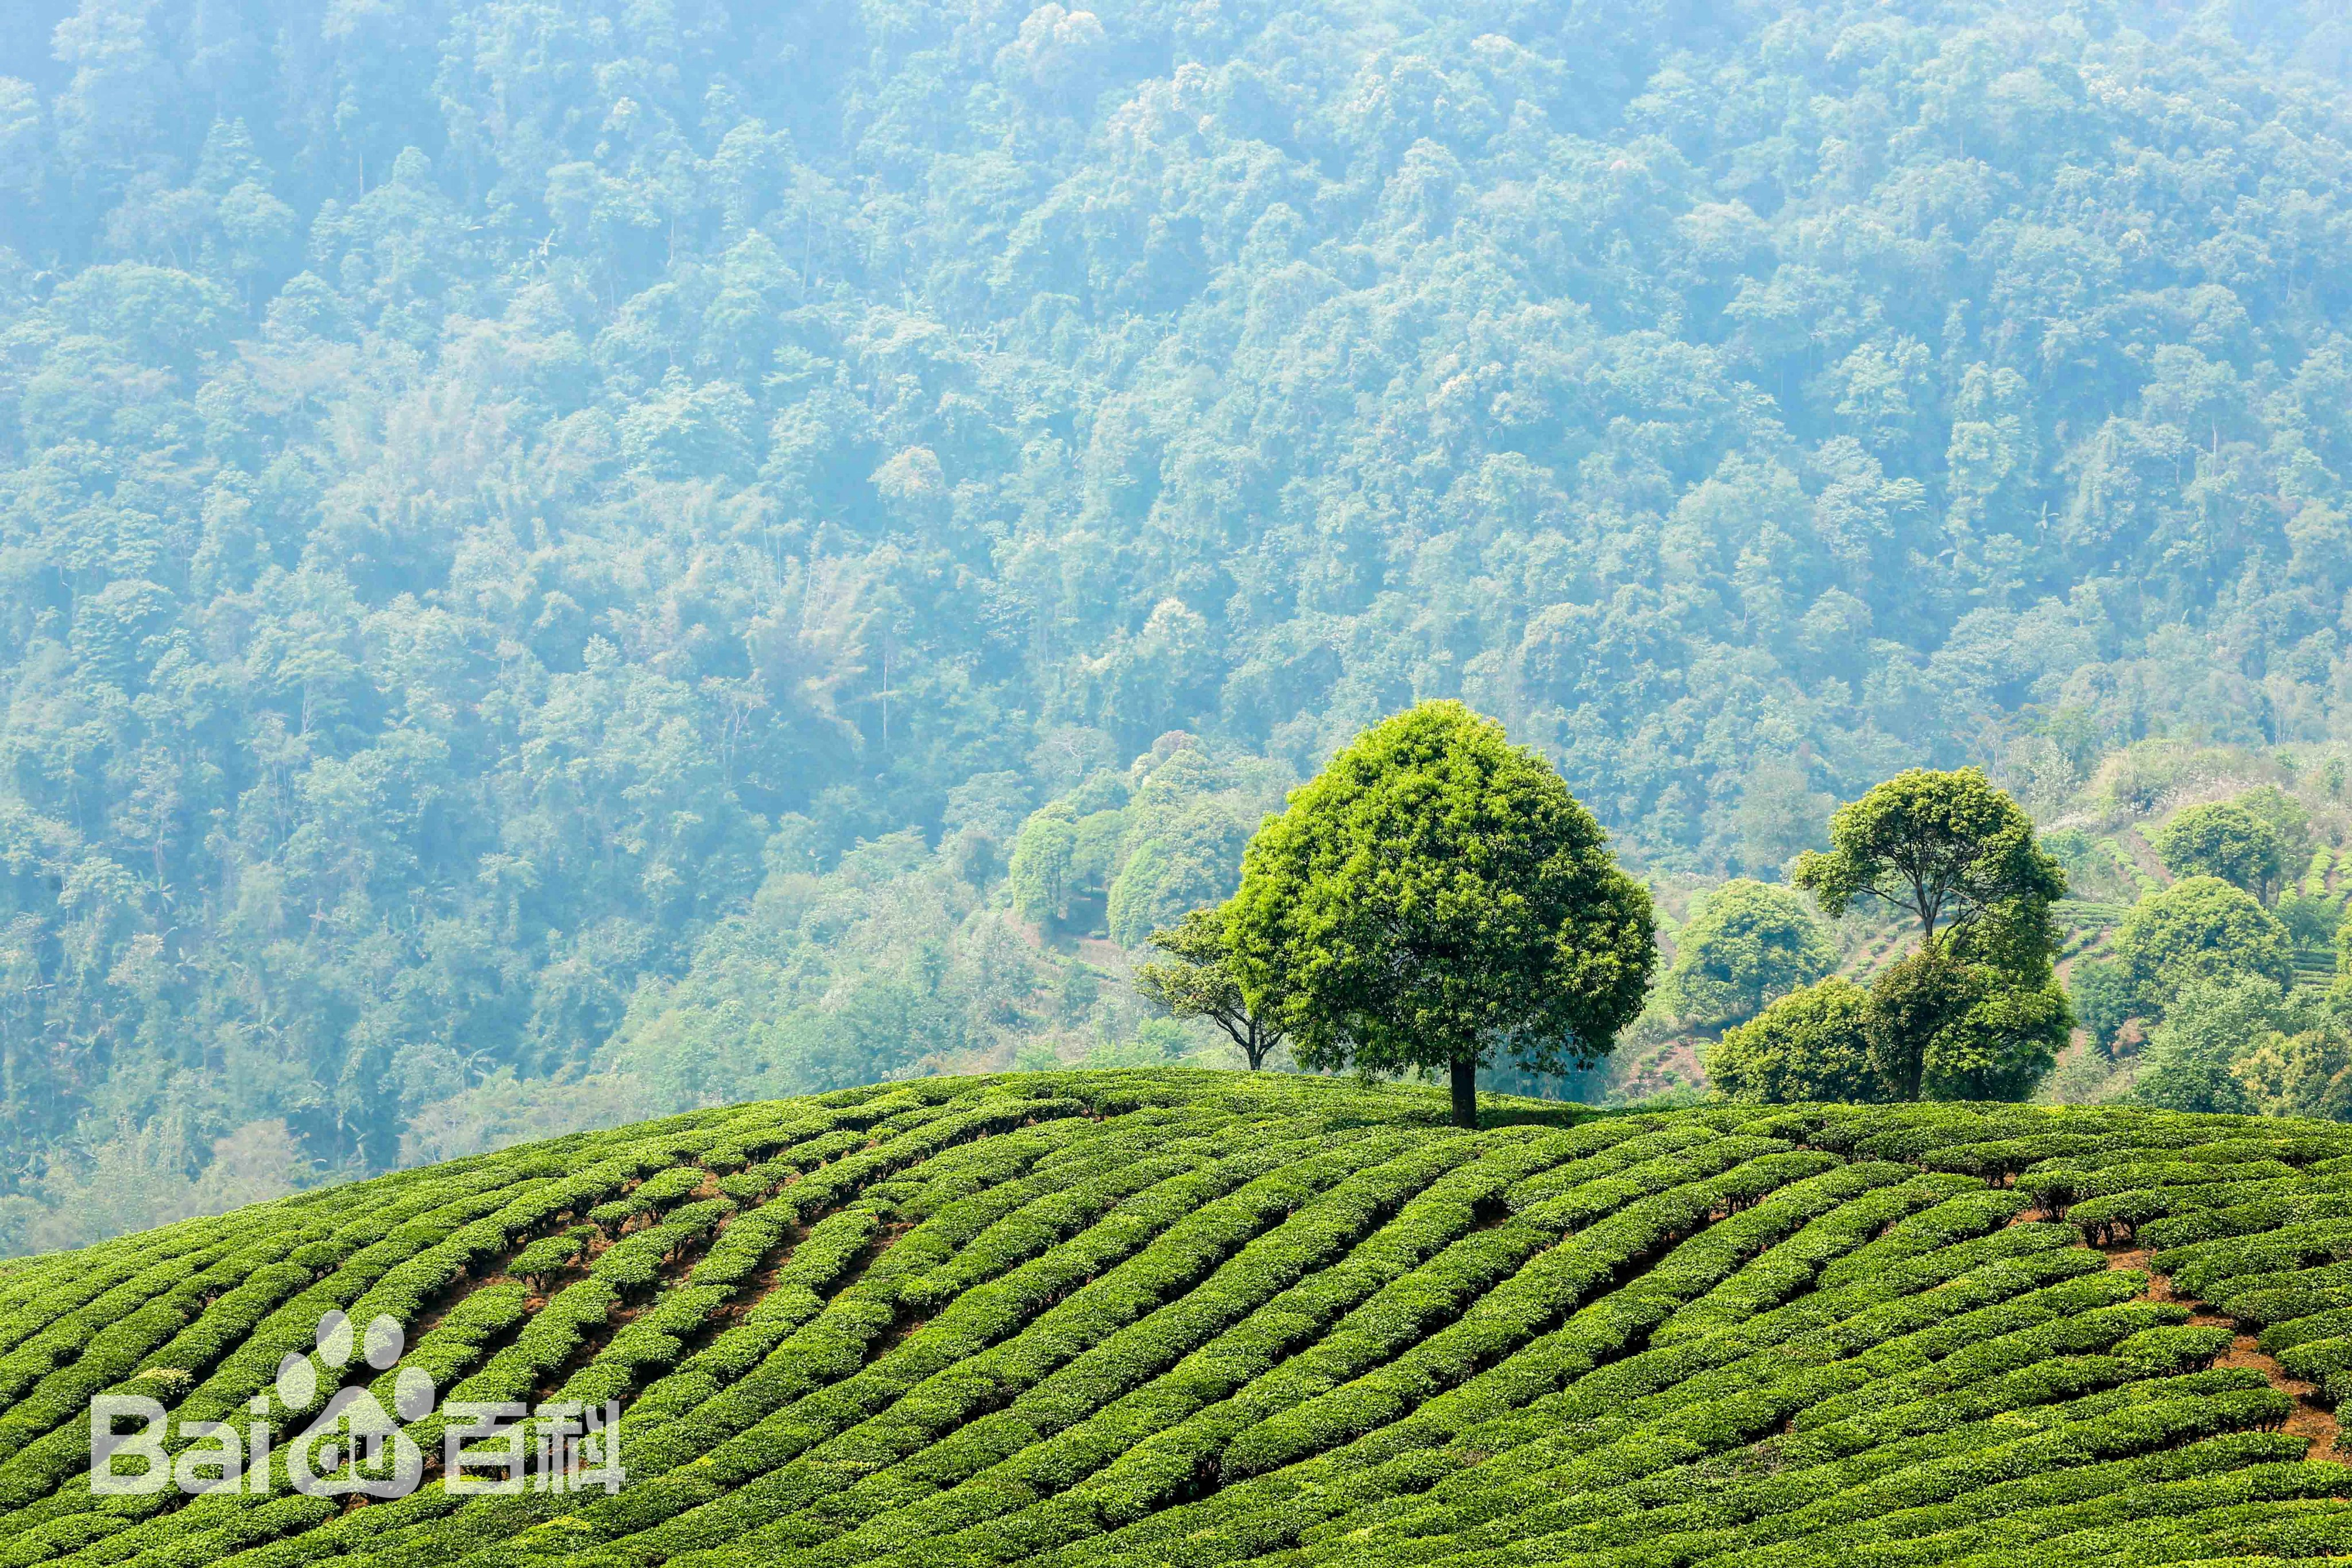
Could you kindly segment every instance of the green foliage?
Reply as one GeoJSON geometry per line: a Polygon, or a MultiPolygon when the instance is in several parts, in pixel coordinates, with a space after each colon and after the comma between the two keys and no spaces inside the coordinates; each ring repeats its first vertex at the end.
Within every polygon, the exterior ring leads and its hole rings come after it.
{"type": "Polygon", "coordinates": [[[1711,1085],[1735,1098],[1773,1103],[1815,1101],[1869,1102],[1882,1097],[1881,1080],[1871,1060],[1867,1026],[1870,995],[1843,978],[1831,978],[1777,999],[1752,1021],[1727,1030],[1706,1055],[1706,1067],[1711,1085]]]}
{"type": "Polygon", "coordinates": [[[2289,1033],[2274,1030],[2242,1040],[2230,1058],[2230,1070],[2261,1113],[2267,1115],[2299,1116],[2342,1122],[2352,1121],[2352,1032],[2339,1017],[2289,1033]]]}
{"type": "Polygon", "coordinates": [[[2171,1110],[2200,1112],[2243,1112],[2256,1109],[2254,1099],[2233,1069],[2233,1061],[2252,1043],[2261,1040],[2279,1021],[2284,998],[2279,985],[2263,975],[2241,972],[2192,978],[2171,996],[2162,1021],[2151,1032],[2133,1095],[2139,1103],[2171,1110]]]}
{"type": "MultiPolygon", "coordinates": [[[[1918,948],[1878,975],[1858,1019],[1873,1082],[1868,1099],[2019,1099],[2047,1071],[2073,1025],[2072,1015],[2053,977],[2052,956],[2058,942],[2049,906],[2066,891],[2059,863],[2037,847],[2031,821],[2009,796],[1972,768],[1948,773],[1914,768],[1877,786],[1830,819],[1831,850],[1800,856],[1792,877],[1836,917],[1864,898],[1877,900],[1909,915],[1919,930],[1918,948]]],[[[1851,1081],[1843,1042],[1824,1080],[1851,1081]]]]}
{"type": "Polygon", "coordinates": [[[1750,1023],[1727,1032],[1706,1058],[1710,1083],[1736,1098],[1775,1103],[1803,1101],[2021,1100],[2051,1068],[2074,1023],[2066,1000],[2053,984],[2029,988],[2000,969],[1960,961],[1940,948],[1914,953],[1881,972],[1867,992],[1838,977],[1784,996],[1750,1023]]]}
{"type": "MultiPolygon", "coordinates": [[[[2289,873],[2313,852],[2313,832],[2309,810],[2300,800],[2275,783],[2265,783],[2243,792],[2233,803],[2268,826],[2277,838],[2289,873]]],[[[2287,777],[2293,778],[2292,757],[2287,757],[2287,777]]]]}
{"type": "Polygon", "coordinates": [[[1640,1009],[1656,960],[1649,895],[1610,857],[1601,831],[1545,761],[1507,741],[1501,727],[1453,702],[1424,703],[1367,730],[1252,839],[1228,919],[1231,949],[1252,1009],[1280,1020],[1302,1065],[1391,1073],[1416,1067],[1452,1071],[1457,1118],[1475,1121],[1466,1089],[1475,1064],[1500,1057],[1544,1072],[1597,1061],[1640,1009]]]}
{"type": "Polygon", "coordinates": [[[771,845],[766,875],[746,908],[716,923],[678,977],[642,988],[594,1060],[610,1082],[634,1084],[652,1105],[676,1107],[803,1092],[832,1086],[845,1070],[878,1077],[924,1061],[950,1061],[1042,1027],[1051,1012],[1050,969],[1002,909],[969,880],[953,840],[934,850],[911,831],[863,843],[822,875],[812,871],[786,833],[771,845]]]}
{"type": "MultiPolygon", "coordinates": [[[[341,1186],[0,1270],[0,1531],[16,1557],[295,1563],[335,1559],[948,1564],[1402,1564],[1431,1560],[1928,1564],[2206,1560],[2292,1542],[2341,1545],[2346,1480],[2284,1425],[2297,1406],[2251,1366],[2215,1367],[2236,1331],[2189,1320],[2194,1301],[2229,1314],[2328,1400],[2352,1393],[2352,1129],[2104,1106],[1733,1104],[1461,1131],[1439,1092],[1277,1075],[1129,1071],[919,1081],[689,1114],[341,1186]],[[92,1391],[148,1390],[185,1419],[301,1419],[269,1396],[281,1356],[306,1354],[327,1307],[408,1325],[403,1369],[427,1370],[446,1396],[619,1398],[627,1480],[620,1491],[455,1499],[437,1487],[353,1511],[288,1493],[126,1511],[87,1493],[84,1411],[92,1391]],[[608,1243],[569,1219],[626,1195],[655,1215],[608,1243]],[[2091,1246],[2136,1234],[2171,1291],[2091,1246]]],[[[1833,980],[1782,998],[1726,1043],[1838,989],[1833,980]]],[[[442,1417],[425,1415],[409,1435],[437,1448],[442,1417]]]]}
{"type": "Polygon", "coordinates": [[[1197,747],[1184,745],[1141,776],[1127,815],[1115,873],[1106,891],[1105,923],[1112,940],[1129,947],[1143,945],[1156,929],[1176,924],[1188,910],[1223,899],[1234,888],[1253,816],[1229,774],[1197,747]]]}
{"type": "Polygon", "coordinates": [[[2280,898],[2273,908],[2293,946],[2298,949],[2316,948],[2333,955],[2344,912],[2343,899],[2332,894],[2295,892],[2280,898]]]}
{"type": "Polygon", "coordinates": [[[2275,828],[2240,805],[2224,802],[2189,807],[2175,815],[2155,837],[2155,844],[2167,867],[2179,878],[2217,877],[2260,898],[2270,898],[2285,874],[2286,852],[2275,828]]]}
{"type": "Polygon", "coordinates": [[[1029,818],[1013,841],[1008,883],[1015,915],[1034,925],[1056,926],[1096,924],[1121,946],[1140,946],[1160,926],[1173,925],[1188,910],[1223,900],[1234,888],[1249,828],[1275,793],[1273,773],[1262,761],[1241,759],[1238,767],[1215,758],[1188,735],[1163,736],[1125,775],[1099,771],[1029,818]]]}
{"type": "Polygon", "coordinates": [[[2022,1100],[2050,1068],[2074,1023],[2063,995],[2053,982],[2035,987],[2018,983],[2010,970],[1957,962],[1947,956],[1921,953],[1891,967],[1874,983],[1870,1028],[1873,1060],[1884,1078],[1911,1096],[1937,1100],[2022,1100]]]}
{"type": "Polygon", "coordinates": [[[2066,892],[2058,863],[2037,848],[2031,821],[2014,801],[1973,768],[1948,773],[1914,768],[1875,786],[1830,818],[1830,852],[1809,852],[1799,859],[1792,881],[1812,893],[1832,917],[1842,915],[1858,898],[1876,899],[1912,916],[1928,949],[1946,939],[1972,941],[1978,950],[2031,977],[2035,965],[2048,962],[2047,905],[2066,892]]]}
{"type": "Polygon", "coordinates": [[[1709,893],[1677,934],[1675,957],[1660,988],[1660,1001],[1678,1015],[1703,1027],[1719,1028],[1742,1023],[1790,991],[1822,978],[1837,966],[1837,952],[1817,918],[1801,899],[1782,889],[1748,879],[1736,879],[1709,893]]]}
{"type": "Polygon", "coordinates": [[[2067,982],[2071,1009],[2078,1021],[2091,1031],[2095,1042],[2101,1051],[2112,1051],[2118,1033],[2139,1006],[2137,990],[2127,971],[2119,964],[2094,956],[2075,960],[2067,982]]]}
{"type": "Polygon", "coordinates": [[[2284,926],[2248,894],[2216,877],[2192,877],[2139,901],[2116,933],[2116,952],[2137,992],[2139,1005],[2150,1016],[2159,1016],[2195,981],[2245,976],[2259,977],[2282,988],[2293,983],[2293,955],[2284,926]]]}
{"type": "Polygon", "coordinates": [[[1067,918],[1074,883],[1077,832],[1074,822],[1048,808],[1024,823],[1013,846],[1009,870],[1010,892],[1013,910],[1021,919],[1039,924],[1067,918]]]}
{"type": "Polygon", "coordinates": [[[2102,869],[2100,848],[2089,833],[2079,828],[2068,827],[2055,830],[2041,836],[2042,846],[2059,864],[2070,885],[2080,883],[2102,869]]]}
{"type": "Polygon", "coordinates": [[[1151,946],[1168,956],[1139,966],[1133,980],[1138,992],[1178,1019],[1204,1019],[1223,1030],[1243,1053],[1248,1070],[1257,1071],[1285,1035],[1281,1027],[1253,1013],[1233,961],[1227,910],[1189,911],[1176,925],[1152,934],[1151,946]]]}

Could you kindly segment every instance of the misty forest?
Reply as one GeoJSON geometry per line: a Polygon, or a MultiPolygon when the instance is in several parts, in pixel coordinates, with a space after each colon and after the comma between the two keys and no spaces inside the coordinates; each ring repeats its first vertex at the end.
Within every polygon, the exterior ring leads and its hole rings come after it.
{"type": "Polygon", "coordinates": [[[1600,1065],[1489,1073],[1489,1086],[1593,1102],[1831,1093],[1818,1062],[1909,937],[1883,909],[1831,914],[1791,879],[1839,807],[1907,769],[1978,768],[2027,813],[2066,886],[2050,908],[2058,1036],[2003,1095],[2352,1118],[2352,990],[2335,977],[2352,836],[2352,25],[2330,0],[1178,0],[752,5],[713,0],[32,0],[0,16],[0,1251],[44,1250],[337,1180],[668,1112],[949,1071],[1244,1062],[1227,1035],[1136,980],[1158,934],[1234,893],[1251,833],[1368,725],[1428,699],[1457,699],[1549,760],[1657,905],[1658,986],[1600,1065]]]}

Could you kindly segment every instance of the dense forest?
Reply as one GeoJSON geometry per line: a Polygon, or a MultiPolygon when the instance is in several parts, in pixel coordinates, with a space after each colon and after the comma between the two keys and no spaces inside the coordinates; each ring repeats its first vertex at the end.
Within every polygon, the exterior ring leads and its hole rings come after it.
{"type": "Polygon", "coordinates": [[[1167,1061],[1205,1043],[1107,977],[1155,924],[1231,890],[1250,828],[1359,728],[1421,697],[1459,696],[1539,749],[1654,882],[1777,876],[1838,802],[1906,766],[1981,763],[2045,817],[2136,742],[2307,752],[2352,735],[2345,601],[2352,582],[2352,29],[2325,0],[1583,0],[820,6],[497,0],[84,0],[0,24],[0,1246],[51,1246],[320,1180],[721,1098],[802,1092],[940,1068],[1167,1061]]]}

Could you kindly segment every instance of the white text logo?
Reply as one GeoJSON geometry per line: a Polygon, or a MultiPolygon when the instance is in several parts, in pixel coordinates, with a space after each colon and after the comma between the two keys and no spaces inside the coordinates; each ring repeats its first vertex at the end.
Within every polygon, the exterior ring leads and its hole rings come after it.
{"type": "MultiPolygon", "coordinates": [[[[282,1359],[273,1385],[278,1403],[289,1411],[307,1409],[319,1396],[321,1366],[340,1385],[300,1431],[275,1448],[267,1390],[249,1400],[247,1422],[172,1420],[160,1400],[146,1396],[102,1395],[92,1400],[89,1436],[91,1490],[98,1495],[151,1495],[176,1486],[182,1492],[268,1494],[281,1484],[273,1455],[284,1460],[282,1484],[303,1495],[399,1498],[414,1493],[425,1479],[425,1455],[406,1427],[434,1415],[438,1390],[423,1367],[396,1367],[405,1346],[404,1330],[394,1318],[379,1314],[358,1334],[342,1312],[329,1312],[317,1325],[315,1357],[290,1352],[282,1359]],[[355,1358],[375,1375],[392,1373],[388,1409],[373,1384],[340,1384],[355,1358]]],[[[623,1481],[618,1402],[546,1401],[534,1407],[519,1401],[454,1400],[442,1406],[442,1478],[451,1494],[618,1490],[623,1481]]]]}

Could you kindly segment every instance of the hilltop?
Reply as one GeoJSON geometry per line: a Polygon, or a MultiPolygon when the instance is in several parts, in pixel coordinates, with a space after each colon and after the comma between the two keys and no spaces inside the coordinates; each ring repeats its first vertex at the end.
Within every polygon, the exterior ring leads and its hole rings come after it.
{"type": "MultiPolygon", "coordinates": [[[[2294,1560],[2352,1548],[2352,1476],[2335,1458],[2334,1399],[2351,1389],[2352,1127],[2107,1108],[1726,1106],[1616,1115],[1493,1099],[1481,1132],[1448,1128],[1440,1093],[1307,1079],[1171,1071],[920,1081],[699,1113],[317,1191],[0,1270],[0,1534],[6,1563],[817,1564],[1488,1563],[2000,1564],[2294,1560]],[[626,1483],[614,1494],[453,1498],[434,1475],[413,1496],[355,1507],[284,1490],[271,1499],[89,1496],[83,1411],[100,1391],[151,1392],[186,1419],[232,1416],[268,1391],[329,1309],[401,1324],[406,1354],[377,1375],[311,1354],[309,1403],[366,1377],[387,1405],[420,1368],[444,1398],[620,1400],[626,1483]]],[[[408,1428],[437,1453],[437,1413],[408,1428]]]]}

